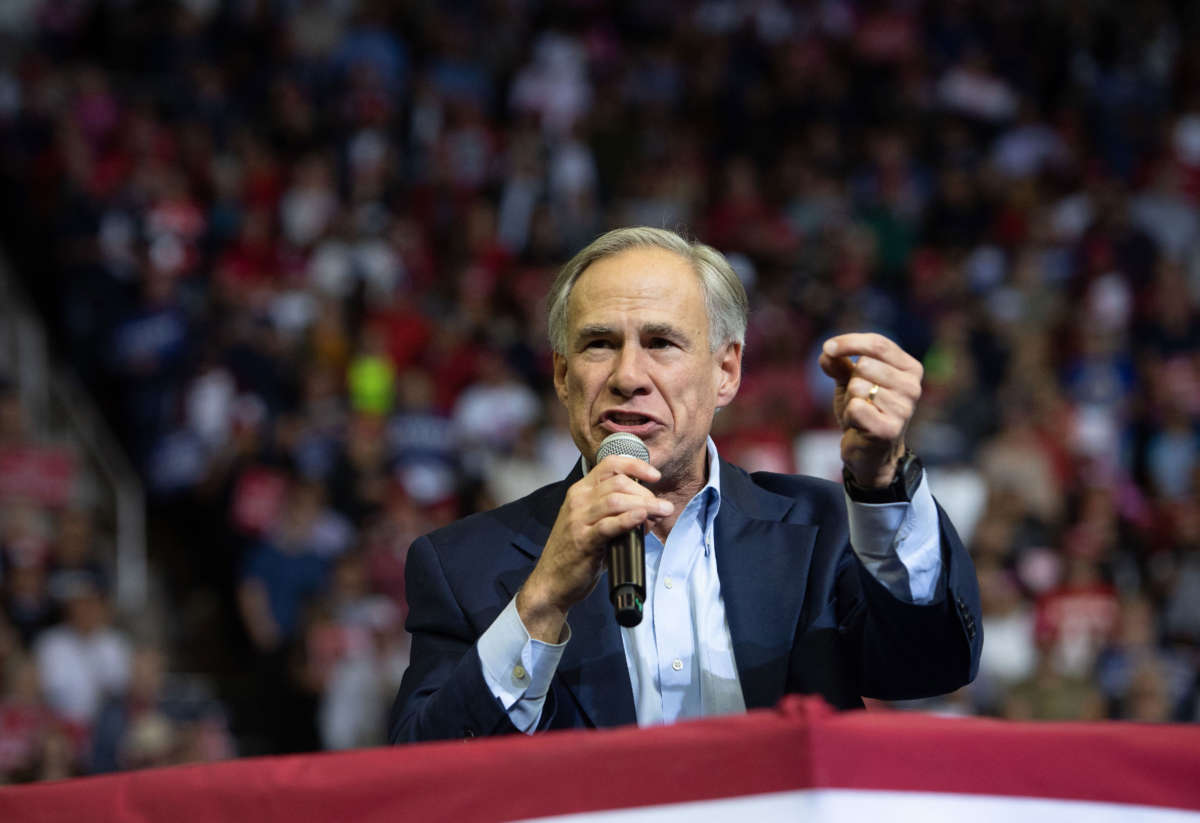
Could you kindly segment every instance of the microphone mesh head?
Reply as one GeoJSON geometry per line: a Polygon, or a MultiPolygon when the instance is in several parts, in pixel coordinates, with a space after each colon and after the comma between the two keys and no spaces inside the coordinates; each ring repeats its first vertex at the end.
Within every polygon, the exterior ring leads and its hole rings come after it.
{"type": "Polygon", "coordinates": [[[604,438],[596,454],[596,464],[611,455],[620,455],[633,457],[649,462],[649,451],[641,439],[635,435],[627,432],[615,432],[604,438]]]}

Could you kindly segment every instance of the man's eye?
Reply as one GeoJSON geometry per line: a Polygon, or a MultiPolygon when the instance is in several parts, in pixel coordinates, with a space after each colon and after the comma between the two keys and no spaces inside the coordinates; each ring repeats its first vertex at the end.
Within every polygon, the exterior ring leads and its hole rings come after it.
{"type": "Polygon", "coordinates": [[[674,345],[672,341],[666,338],[658,337],[650,339],[649,346],[651,348],[666,348],[674,345]]]}
{"type": "Polygon", "coordinates": [[[599,339],[588,341],[585,345],[585,349],[596,349],[611,348],[612,345],[611,341],[599,339]]]}

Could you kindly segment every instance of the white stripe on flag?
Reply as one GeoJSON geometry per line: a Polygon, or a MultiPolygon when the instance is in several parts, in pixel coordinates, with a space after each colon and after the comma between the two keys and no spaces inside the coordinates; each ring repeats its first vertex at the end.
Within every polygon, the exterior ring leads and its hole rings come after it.
{"type": "Polygon", "coordinates": [[[578,813],[537,818],[523,823],[730,823],[731,819],[759,823],[830,823],[846,821],[887,821],[891,823],[962,823],[965,819],[973,823],[1130,823],[1200,823],[1200,812],[1160,807],[1027,797],[888,791],[828,789],[804,790],[655,806],[578,813]]]}

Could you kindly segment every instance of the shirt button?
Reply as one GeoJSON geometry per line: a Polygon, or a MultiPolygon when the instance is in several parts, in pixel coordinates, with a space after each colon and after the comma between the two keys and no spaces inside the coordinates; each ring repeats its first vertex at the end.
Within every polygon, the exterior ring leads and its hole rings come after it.
{"type": "Polygon", "coordinates": [[[664,586],[668,589],[673,588],[673,579],[668,576],[664,580],[664,586]]]}
{"type": "Polygon", "coordinates": [[[520,680],[524,680],[527,674],[526,670],[522,665],[518,664],[513,668],[512,673],[515,679],[520,680]]]}
{"type": "Polygon", "coordinates": [[[679,671],[683,668],[683,664],[680,659],[676,658],[672,663],[672,667],[674,671],[679,671]]]}

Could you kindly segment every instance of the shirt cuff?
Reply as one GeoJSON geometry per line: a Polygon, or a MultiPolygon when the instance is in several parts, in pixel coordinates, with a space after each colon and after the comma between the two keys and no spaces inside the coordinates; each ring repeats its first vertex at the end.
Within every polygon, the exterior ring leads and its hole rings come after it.
{"type": "Polygon", "coordinates": [[[869,573],[899,598],[917,604],[929,604],[934,598],[942,564],[938,513],[929,486],[927,475],[923,476],[911,502],[875,504],[855,502],[846,496],[851,546],[869,573]]]}
{"type": "Polygon", "coordinates": [[[521,731],[532,735],[540,720],[549,686],[570,636],[570,627],[566,626],[566,637],[559,644],[549,644],[531,637],[519,616],[515,596],[491,625],[480,637],[476,646],[486,684],[508,714],[511,721],[521,731]]]}

